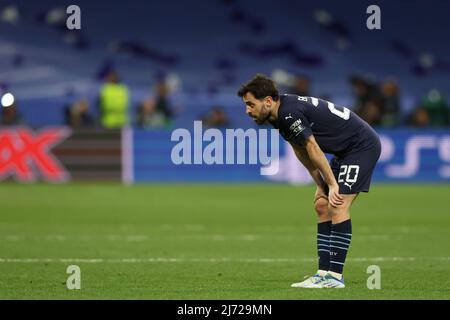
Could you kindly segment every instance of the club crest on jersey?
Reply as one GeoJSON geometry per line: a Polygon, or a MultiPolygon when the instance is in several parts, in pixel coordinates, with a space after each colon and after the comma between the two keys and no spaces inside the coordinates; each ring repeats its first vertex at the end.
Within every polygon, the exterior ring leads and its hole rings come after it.
{"type": "Polygon", "coordinates": [[[298,135],[300,133],[305,130],[305,128],[301,123],[301,119],[297,119],[289,128],[289,130],[293,132],[294,134],[298,135]]]}

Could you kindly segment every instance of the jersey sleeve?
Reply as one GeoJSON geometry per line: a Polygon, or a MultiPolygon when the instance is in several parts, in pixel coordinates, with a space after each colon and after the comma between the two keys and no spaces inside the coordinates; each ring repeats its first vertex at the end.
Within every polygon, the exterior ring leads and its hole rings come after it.
{"type": "Polygon", "coordinates": [[[312,135],[312,131],[308,120],[302,112],[296,108],[288,108],[279,114],[279,122],[285,133],[285,139],[288,141],[298,145],[302,145],[308,137],[312,135]]]}

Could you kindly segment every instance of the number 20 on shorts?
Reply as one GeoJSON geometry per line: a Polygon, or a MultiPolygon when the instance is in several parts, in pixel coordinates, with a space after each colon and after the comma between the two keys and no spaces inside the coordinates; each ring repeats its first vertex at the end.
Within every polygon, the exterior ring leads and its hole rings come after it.
{"type": "Polygon", "coordinates": [[[341,165],[339,174],[338,178],[338,182],[340,182],[355,183],[357,180],[360,168],[359,165],[341,165]]]}

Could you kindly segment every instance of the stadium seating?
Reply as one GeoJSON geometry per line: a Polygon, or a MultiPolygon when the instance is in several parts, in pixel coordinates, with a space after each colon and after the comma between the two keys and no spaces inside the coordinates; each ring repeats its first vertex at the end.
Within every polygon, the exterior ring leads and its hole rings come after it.
{"type": "MultiPolygon", "coordinates": [[[[208,6],[200,1],[167,1],[161,2],[135,1],[123,15],[121,3],[109,2],[107,8],[102,2],[78,1],[82,14],[82,28],[79,32],[64,30],[65,16],[58,15],[56,8],[65,8],[53,1],[45,0],[40,2],[17,1],[15,5],[19,14],[16,22],[8,22],[3,13],[0,25],[0,85],[15,93],[21,113],[30,126],[36,127],[63,123],[63,107],[76,98],[88,97],[94,105],[100,84],[99,77],[104,67],[109,65],[117,69],[122,79],[131,89],[131,114],[143,98],[152,93],[150,88],[162,74],[173,78],[179,85],[172,98],[177,111],[175,126],[190,126],[193,119],[199,119],[212,105],[221,105],[227,112],[233,125],[243,127],[252,125],[245,117],[235,96],[237,86],[257,72],[271,74],[275,70],[283,70],[292,74],[305,74],[312,78],[312,95],[330,96],[334,101],[351,107],[353,101],[349,78],[352,73],[367,75],[378,81],[392,76],[400,83],[404,112],[411,110],[419,98],[432,88],[437,88],[448,95],[450,91],[450,43],[445,40],[444,30],[450,28],[450,22],[446,17],[450,4],[442,1],[427,9],[434,14],[416,16],[424,2],[416,1],[381,1],[382,13],[382,30],[369,31],[365,26],[367,2],[363,1],[349,8],[325,1],[304,2],[290,0],[282,1],[208,1],[208,6]],[[408,26],[419,23],[422,27],[419,33],[410,34],[408,26]],[[416,13],[407,16],[404,11],[416,13]],[[348,19],[357,15],[361,19],[348,19]]],[[[9,6],[3,5],[0,10],[6,10],[9,6]]]]}

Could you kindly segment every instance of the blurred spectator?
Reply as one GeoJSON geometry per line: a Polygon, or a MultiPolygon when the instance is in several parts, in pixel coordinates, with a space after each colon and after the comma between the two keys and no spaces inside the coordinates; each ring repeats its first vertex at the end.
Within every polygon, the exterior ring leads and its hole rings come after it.
{"type": "Polygon", "coordinates": [[[399,113],[401,109],[399,99],[399,90],[398,86],[395,81],[391,80],[387,80],[382,84],[381,89],[382,96],[381,121],[381,125],[384,127],[393,127],[397,125],[399,121],[399,113]]]}
{"type": "Polygon", "coordinates": [[[352,107],[356,110],[359,110],[363,108],[368,101],[380,97],[379,91],[376,85],[365,79],[359,76],[353,75],[350,79],[352,87],[353,92],[355,96],[355,101],[352,107]]]}
{"type": "Polygon", "coordinates": [[[172,112],[168,98],[170,91],[168,84],[164,81],[161,81],[157,83],[156,88],[156,109],[158,112],[162,112],[167,119],[171,120],[172,116],[172,112]]]}
{"type": "Polygon", "coordinates": [[[429,118],[430,126],[437,127],[448,126],[450,123],[450,112],[449,107],[446,101],[439,91],[432,89],[428,94],[422,101],[421,106],[425,109],[428,114],[429,118]]]}
{"type": "Polygon", "coordinates": [[[163,112],[157,110],[155,101],[150,98],[143,100],[142,105],[138,105],[136,119],[136,123],[135,123],[137,127],[146,129],[151,128],[155,128],[167,126],[169,122],[167,118],[163,112]]]}
{"type": "Polygon", "coordinates": [[[70,105],[65,108],[65,123],[73,128],[90,127],[94,126],[94,122],[93,118],[89,112],[89,103],[86,99],[82,99],[70,105]]]}
{"type": "Polygon", "coordinates": [[[111,129],[116,128],[121,128],[128,124],[129,93],[127,86],[120,83],[118,75],[115,71],[110,71],[105,78],[105,82],[101,88],[99,94],[99,102],[98,100],[100,115],[100,121],[103,127],[111,129]]]}
{"type": "Polygon", "coordinates": [[[351,82],[352,88],[355,98],[353,105],[354,110],[358,113],[363,107],[369,98],[369,87],[367,83],[361,78],[356,76],[352,76],[350,80],[351,82]]]}
{"type": "Polygon", "coordinates": [[[147,98],[138,106],[137,111],[135,124],[137,127],[144,128],[159,127],[170,126],[172,119],[173,113],[170,104],[169,100],[170,88],[168,84],[165,80],[159,80],[155,87],[155,98],[147,98]]]}
{"type": "Polygon", "coordinates": [[[304,76],[298,76],[300,77],[296,77],[293,87],[293,94],[295,94],[301,96],[309,96],[310,94],[310,80],[308,77],[304,76]]]}
{"type": "Polygon", "coordinates": [[[353,105],[353,110],[364,120],[369,124],[373,126],[377,126],[381,124],[382,112],[382,98],[380,94],[379,88],[373,83],[361,77],[357,76],[352,76],[351,79],[352,88],[355,95],[355,101],[353,105]]]}
{"type": "Polygon", "coordinates": [[[210,112],[205,115],[202,119],[203,125],[210,128],[224,128],[228,126],[229,124],[229,120],[225,112],[222,107],[218,106],[214,106],[210,111],[210,112]]]}
{"type": "Polygon", "coordinates": [[[381,104],[379,99],[372,99],[365,102],[365,103],[357,112],[359,116],[372,126],[377,126],[381,124],[381,104]]]}
{"type": "Polygon", "coordinates": [[[420,128],[424,128],[429,126],[430,124],[430,120],[429,116],[427,112],[423,107],[419,106],[412,113],[409,120],[409,125],[413,127],[420,128]]]}
{"type": "Polygon", "coordinates": [[[24,125],[25,124],[22,120],[20,114],[19,114],[16,102],[14,102],[11,106],[7,107],[3,107],[1,108],[2,110],[1,125],[6,126],[24,125]]]}

